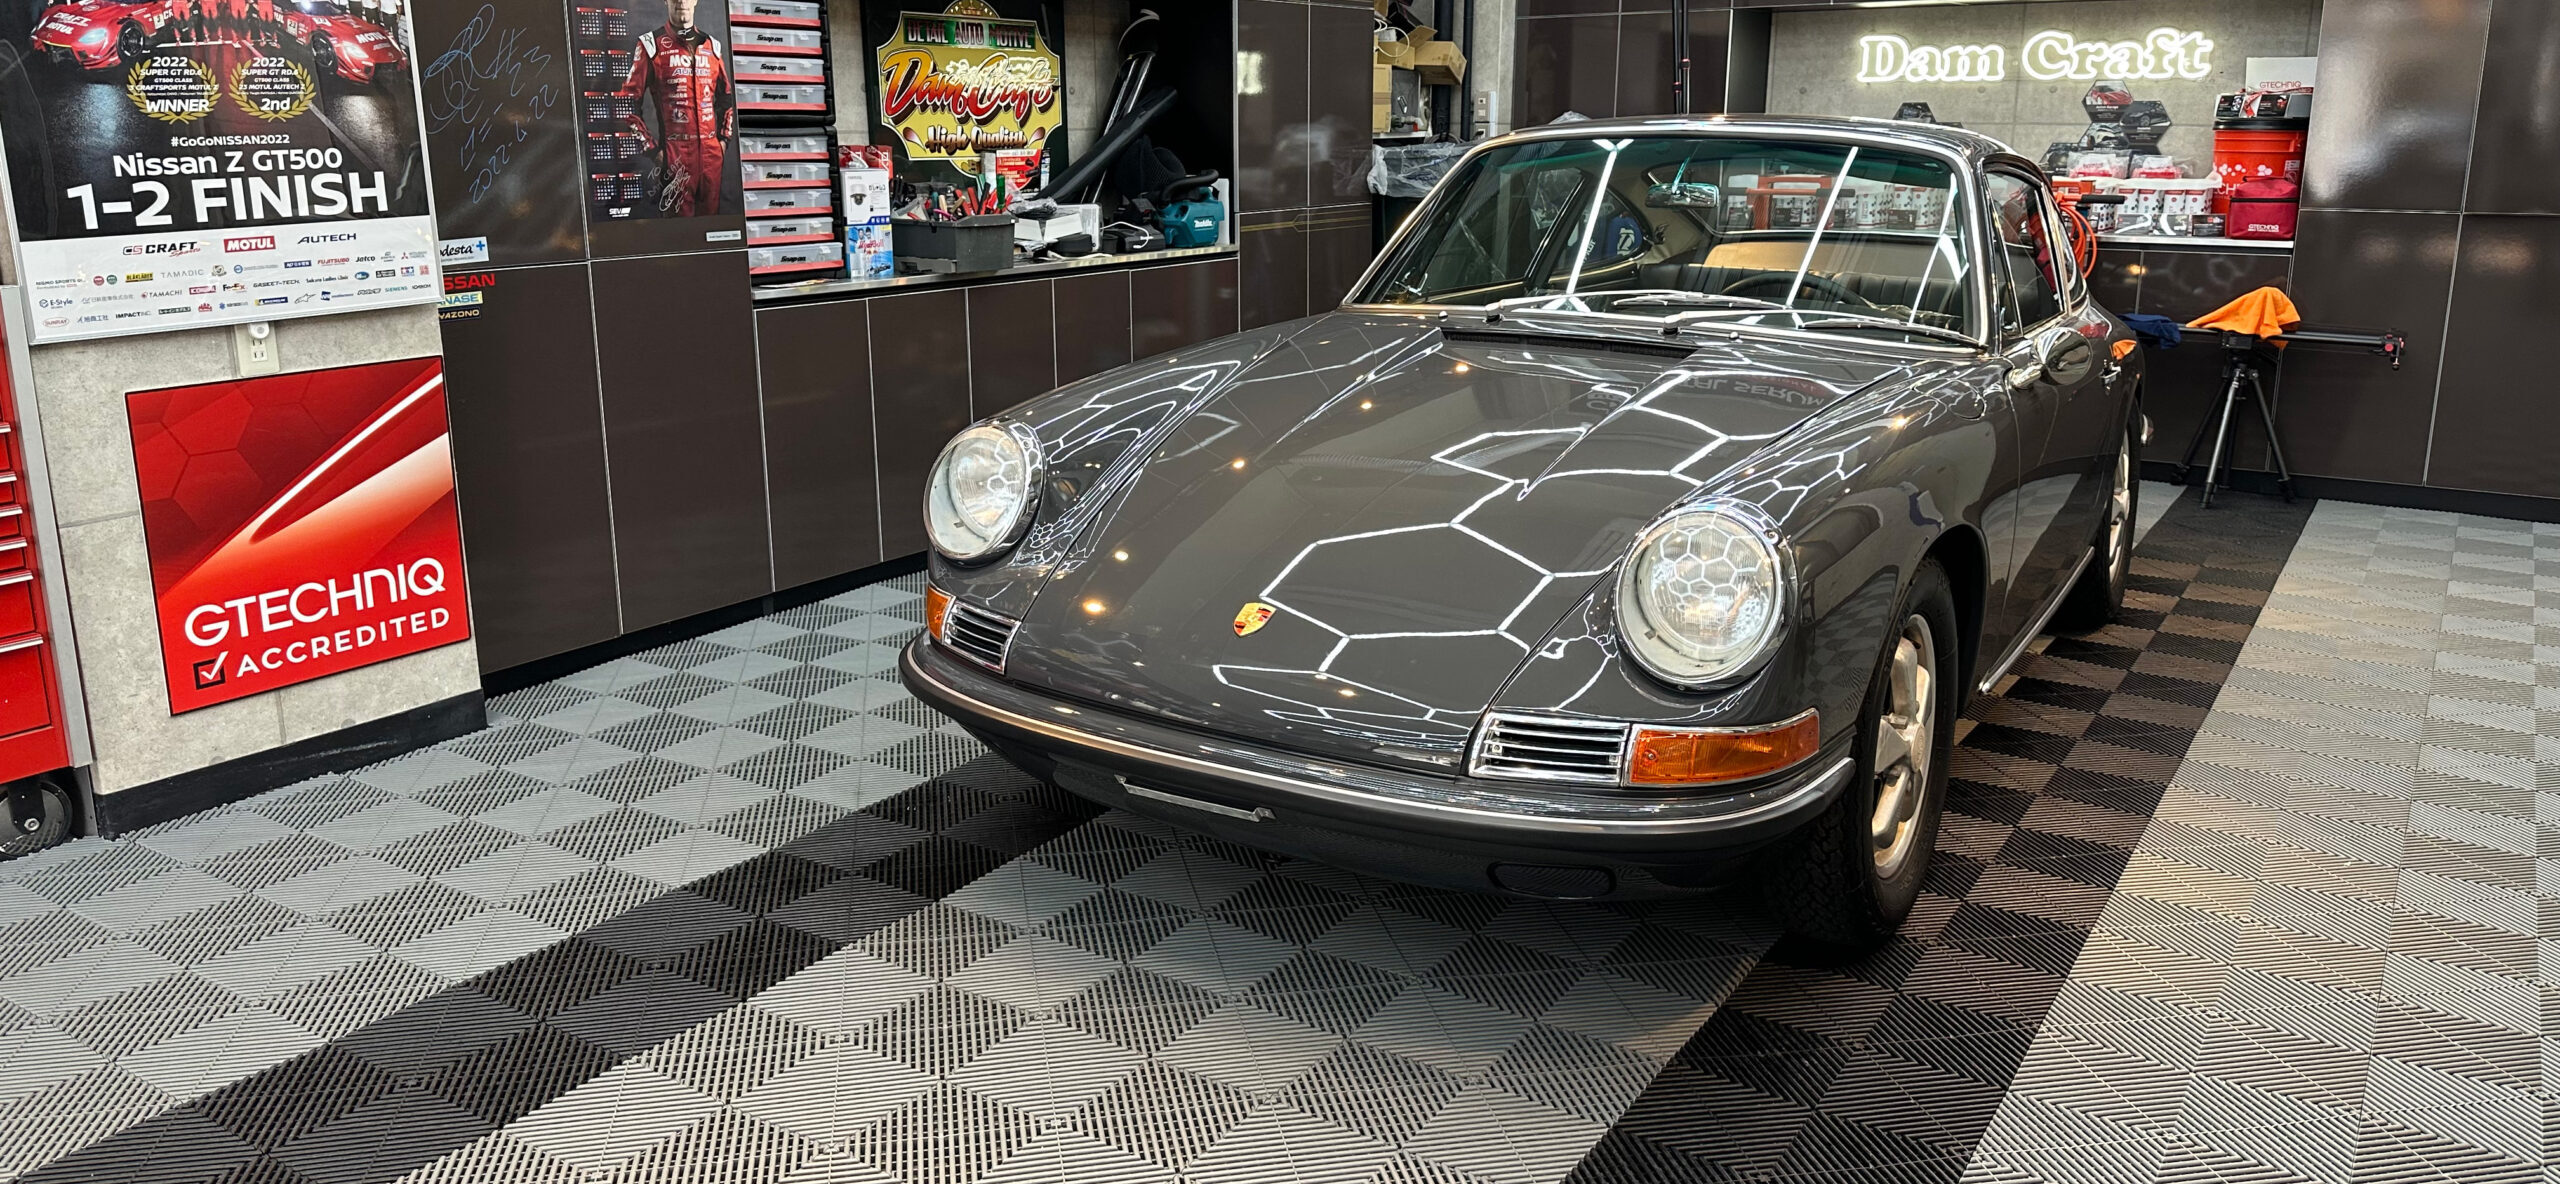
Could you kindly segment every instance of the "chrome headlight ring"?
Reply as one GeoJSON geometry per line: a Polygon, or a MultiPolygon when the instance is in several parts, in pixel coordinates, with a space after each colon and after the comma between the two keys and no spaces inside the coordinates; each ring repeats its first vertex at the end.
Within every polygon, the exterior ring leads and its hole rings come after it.
{"type": "Polygon", "coordinates": [[[1615,587],[1615,613],[1624,652],[1655,678],[1683,690],[1700,691],[1731,684],[1758,672],[1778,650],[1796,610],[1798,592],[1793,551],[1776,522],[1755,504],[1713,499],[1676,508],[1646,527],[1621,563],[1615,587]]]}
{"type": "Polygon", "coordinates": [[[955,563],[979,563],[1011,550],[1027,534],[1034,520],[1046,472],[1040,441],[1026,424],[1000,420],[977,424],[956,435],[938,456],[928,479],[923,508],[928,537],[937,552],[955,563]]]}

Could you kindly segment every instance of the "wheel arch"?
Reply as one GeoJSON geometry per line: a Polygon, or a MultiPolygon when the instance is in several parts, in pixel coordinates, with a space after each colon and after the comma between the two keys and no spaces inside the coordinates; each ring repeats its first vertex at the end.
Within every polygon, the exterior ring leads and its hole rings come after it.
{"type": "Polygon", "coordinates": [[[1958,633],[1957,655],[1961,669],[1959,709],[1968,698],[1979,670],[1981,643],[1987,611],[1989,553],[1984,539],[1971,523],[1952,524],[1924,552],[1923,561],[1935,560],[1946,574],[1956,602],[1958,633]]]}

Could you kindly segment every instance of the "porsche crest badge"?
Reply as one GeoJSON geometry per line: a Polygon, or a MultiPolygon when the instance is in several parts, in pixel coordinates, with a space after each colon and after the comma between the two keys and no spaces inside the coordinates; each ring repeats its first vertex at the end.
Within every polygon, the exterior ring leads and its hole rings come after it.
{"type": "Polygon", "coordinates": [[[1274,606],[1258,601],[1245,604],[1233,620],[1233,627],[1239,637],[1251,635],[1265,626],[1276,611],[1274,606]]]}

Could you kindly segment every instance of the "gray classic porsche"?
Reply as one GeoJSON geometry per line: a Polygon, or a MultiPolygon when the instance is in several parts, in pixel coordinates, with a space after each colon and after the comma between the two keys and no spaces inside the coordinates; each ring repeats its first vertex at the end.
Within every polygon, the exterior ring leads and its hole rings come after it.
{"type": "Polygon", "coordinates": [[[1548,898],[1636,897],[1739,881],[1810,945],[1851,953],[1890,936],[1918,894],[1942,810],[1955,719],[1969,694],[1990,688],[2050,621],[2093,627],[2119,611],[2132,546],[2142,361],[2126,328],[2090,299],[2041,170],[1989,138],[1955,129],[1864,120],[1721,117],[1573,123],[1489,140],[1452,169],[1337,311],[1204,344],[1069,385],[960,433],[930,476],[928,630],[902,656],[908,686],[1021,767],[1082,796],[1248,845],[1405,880],[1548,898]]]}

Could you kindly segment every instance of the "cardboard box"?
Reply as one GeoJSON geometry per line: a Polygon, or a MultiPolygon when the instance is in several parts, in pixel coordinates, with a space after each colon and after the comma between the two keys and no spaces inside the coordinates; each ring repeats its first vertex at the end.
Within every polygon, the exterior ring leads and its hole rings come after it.
{"type": "Polygon", "coordinates": [[[1393,66],[1381,61],[1373,66],[1373,102],[1372,135],[1384,135],[1390,133],[1393,102],[1393,66]]]}
{"type": "Polygon", "coordinates": [[[1433,40],[1414,44],[1412,66],[1420,75],[1424,85],[1463,85],[1468,64],[1467,59],[1456,44],[1445,41],[1433,40]]]}
{"type": "Polygon", "coordinates": [[[848,225],[845,257],[849,268],[848,277],[858,280],[895,278],[895,273],[893,227],[887,220],[863,226],[848,225]]]}
{"type": "Polygon", "coordinates": [[[841,169],[841,213],[849,225],[859,225],[891,217],[895,212],[891,207],[892,196],[891,174],[883,169],[853,166],[841,169]]]}
{"type": "Polygon", "coordinates": [[[1418,71],[1424,85],[1462,85],[1467,67],[1467,59],[1456,44],[1439,38],[1435,28],[1428,26],[1418,26],[1400,40],[1377,42],[1375,60],[1381,65],[1418,71]]]}

